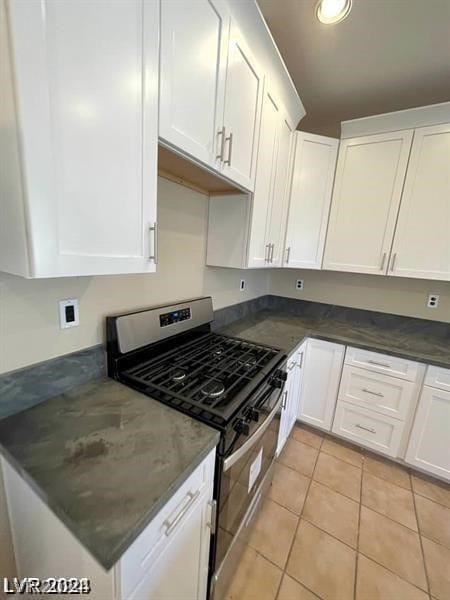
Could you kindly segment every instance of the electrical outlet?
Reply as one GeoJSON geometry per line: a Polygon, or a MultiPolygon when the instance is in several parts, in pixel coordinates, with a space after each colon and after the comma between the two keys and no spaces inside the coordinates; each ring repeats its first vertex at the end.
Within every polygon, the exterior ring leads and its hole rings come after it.
{"type": "Polygon", "coordinates": [[[427,303],[427,307],[430,308],[437,308],[439,303],[439,295],[433,294],[429,294],[428,296],[427,303]]]}
{"type": "Polygon", "coordinates": [[[304,286],[304,280],[300,279],[299,279],[297,280],[296,281],[296,290],[303,290],[304,286]]]}
{"type": "Polygon", "coordinates": [[[245,280],[243,279],[240,280],[240,285],[239,287],[240,291],[244,291],[245,289],[245,280]]]}
{"type": "Polygon", "coordinates": [[[76,327],[80,324],[79,315],[79,303],[78,299],[69,299],[67,300],[60,300],[59,303],[60,328],[62,329],[76,327]]]}

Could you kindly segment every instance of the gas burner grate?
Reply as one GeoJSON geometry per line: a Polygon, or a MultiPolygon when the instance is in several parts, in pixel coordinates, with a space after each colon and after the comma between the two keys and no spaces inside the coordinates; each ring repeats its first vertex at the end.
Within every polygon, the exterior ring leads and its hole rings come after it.
{"type": "Polygon", "coordinates": [[[137,365],[122,373],[128,380],[156,398],[187,412],[219,423],[232,412],[236,398],[244,388],[255,383],[255,377],[264,373],[265,369],[278,354],[276,350],[241,340],[213,333],[209,333],[158,356],[137,365]]]}

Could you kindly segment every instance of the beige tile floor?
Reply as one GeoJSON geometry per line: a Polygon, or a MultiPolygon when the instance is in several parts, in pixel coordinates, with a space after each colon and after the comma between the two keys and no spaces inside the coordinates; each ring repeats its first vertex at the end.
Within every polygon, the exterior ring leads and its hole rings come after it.
{"type": "Polygon", "coordinates": [[[296,425],[277,463],[272,486],[257,519],[247,547],[228,591],[227,600],[420,600],[450,600],[450,486],[418,474],[353,446],[328,437],[317,431],[296,425]]]}

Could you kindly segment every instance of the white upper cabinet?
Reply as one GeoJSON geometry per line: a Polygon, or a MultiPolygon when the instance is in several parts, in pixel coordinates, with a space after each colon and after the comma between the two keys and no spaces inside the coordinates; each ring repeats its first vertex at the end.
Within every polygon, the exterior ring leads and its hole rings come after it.
{"type": "Polygon", "coordinates": [[[155,271],[156,241],[153,236],[156,218],[159,12],[159,3],[140,0],[115,0],[106,6],[104,1],[16,0],[8,4],[10,49],[3,30],[1,38],[1,70],[8,80],[0,92],[0,119],[9,124],[11,136],[0,143],[0,161],[12,166],[8,181],[1,184],[5,236],[0,241],[0,269],[29,277],[48,277],[155,271]],[[19,138],[21,146],[20,161],[13,142],[19,138]],[[11,101],[13,86],[16,105],[11,101]],[[13,177],[20,181],[12,186],[13,177]]]}
{"type": "Polygon", "coordinates": [[[332,138],[301,132],[295,132],[294,138],[292,183],[291,182],[284,262],[284,267],[317,269],[321,268],[337,155],[339,140],[332,138]]]}
{"type": "Polygon", "coordinates": [[[218,154],[221,158],[223,175],[247,189],[253,191],[256,171],[256,163],[263,88],[263,74],[238,28],[232,23],[230,32],[227,63],[225,100],[223,122],[223,138],[218,145],[220,149],[218,154]]]}
{"type": "Polygon", "coordinates": [[[280,119],[279,106],[270,93],[266,90],[263,97],[263,102],[258,155],[257,173],[253,203],[250,234],[248,266],[253,268],[268,266],[271,249],[268,240],[269,230],[268,223],[270,215],[275,183],[279,123],[280,119]]]}
{"type": "Polygon", "coordinates": [[[394,240],[389,274],[398,276],[450,280],[450,124],[446,124],[416,129],[407,173],[394,240]]]}
{"type": "Polygon", "coordinates": [[[259,268],[281,266],[284,233],[286,224],[287,206],[287,182],[289,170],[292,134],[292,129],[283,107],[274,97],[270,89],[266,84],[263,96],[263,104],[259,140],[255,189],[253,194],[239,194],[225,197],[210,196],[206,265],[239,268],[259,268]]]}
{"type": "Polygon", "coordinates": [[[165,141],[195,158],[213,167],[220,168],[220,161],[216,158],[218,148],[224,141],[222,132],[227,54],[230,17],[227,9],[222,0],[198,0],[194,3],[183,0],[163,0],[161,7],[161,60],[159,136],[165,141]]]}
{"type": "Polygon", "coordinates": [[[286,229],[286,222],[288,206],[288,178],[290,173],[293,132],[293,128],[282,111],[280,116],[278,149],[277,154],[275,183],[268,230],[268,239],[271,244],[270,266],[279,268],[282,264],[284,247],[284,240],[286,229]]]}
{"type": "Polygon", "coordinates": [[[340,147],[323,264],[323,269],[378,274],[386,274],[389,255],[412,141],[413,131],[407,130],[352,139],[343,140],[340,147]]]}

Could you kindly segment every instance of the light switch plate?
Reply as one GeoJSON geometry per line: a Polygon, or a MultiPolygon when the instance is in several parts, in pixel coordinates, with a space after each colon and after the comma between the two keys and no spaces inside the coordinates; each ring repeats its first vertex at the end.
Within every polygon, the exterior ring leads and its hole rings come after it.
{"type": "Polygon", "coordinates": [[[239,286],[240,291],[244,291],[245,289],[245,281],[246,280],[242,279],[240,281],[240,288],[239,286]]]}
{"type": "Polygon", "coordinates": [[[59,300],[59,306],[60,328],[63,329],[75,327],[79,326],[79,303],[78,299],[69,299],[65,300],[59,300]]]}

